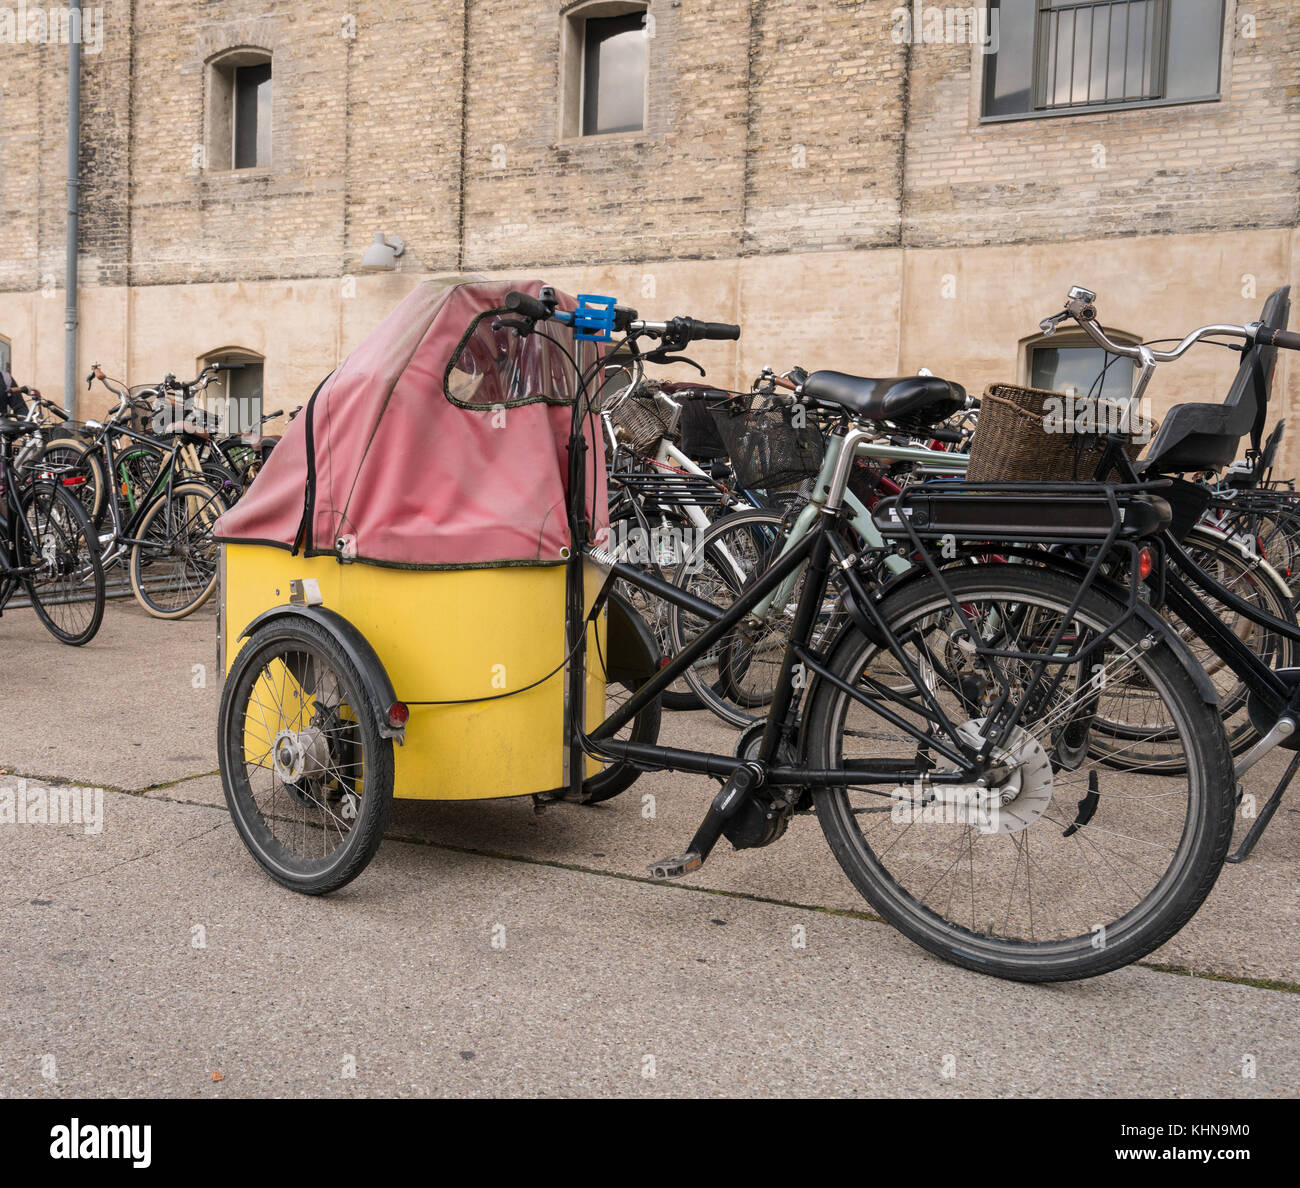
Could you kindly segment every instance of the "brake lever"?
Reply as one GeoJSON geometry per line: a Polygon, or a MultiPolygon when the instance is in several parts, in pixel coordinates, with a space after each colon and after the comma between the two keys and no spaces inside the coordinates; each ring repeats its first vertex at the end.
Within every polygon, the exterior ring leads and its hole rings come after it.
{"type": "Polygon", "coordinates": [[[1055,333],[1060,323],[1071,317],[1069,311],[1063,311],[1059,313],[1048,317],[1040,321],[1040,330],[1044,337],[1049,337],[1055,333]]]}
{"type": "Polygon", "coordinates": [[[536,326],[532,318],[509,318],[497,317],[492,324],[494,331],[502,329],[512,329],[521,337],[525,337],[531,334],[536,326]]]}
{"type": "Polygon", "coordinates": [[[665,352],[673,349],[666,344],[652,351],[643,353],[640,358],[644,361],[662,365],[677,363],[685,363],[696,369],[702,377],[707,375],[706,370],[694,360],[684,356],[671,355],[665,352]]]}

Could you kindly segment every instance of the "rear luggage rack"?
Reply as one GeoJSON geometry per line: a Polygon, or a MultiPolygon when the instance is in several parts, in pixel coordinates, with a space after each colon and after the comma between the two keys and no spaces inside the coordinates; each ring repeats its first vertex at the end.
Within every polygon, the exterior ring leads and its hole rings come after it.
{"type": "Polygon", "coordinates": [[[894,540],[915,540],[948,537],[970,540],[1009,540],[1038,543],[1068,543],[1114,539],[1140,539],[1154,535],[1171,523],[1170,505],[1154,491],[1168,485],[1163,481],[1138,484],[1070,483],[973,483],[946,479],[917,484],[900,495],[880,501],[872,516],[883,537],[894,540]]]}
{"type": "Polygon", "coordinates": [[[610,475],[610,486],[622,486],[644,500],[651,500],[662,505],[709,507],[721,506],[729,501],[729,492],[719,484],[707,478],[681,471],[669,470],[655,471],[616,472],[610,475]]]}

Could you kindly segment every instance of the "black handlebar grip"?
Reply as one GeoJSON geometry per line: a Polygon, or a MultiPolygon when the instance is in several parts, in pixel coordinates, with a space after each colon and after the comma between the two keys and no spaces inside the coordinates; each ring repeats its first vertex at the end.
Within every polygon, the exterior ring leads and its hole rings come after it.
{"type": "Polygon", "coordinates": [[[510,291],[505,298],[505,305],[508,310],[534,320],[543,321],[551,317],[551,309],[541,301],[529,295],[516,291],[510,291]]]}
{"type": "Polygon", "coordinates": [[[698,324],[700,328],[699,337],[708,340],[737,340],[740,336],[740,327],[736,325],[723,323],[706,322],[698,324]]]}
{"type": "Polygon", "coordinates": [[[43,405],[55,416],[61,421],[65,421],[69,420],[69,414],[64,411],[56,405],[48,402],[43,405]]]}
{"type": "Polygon", "coordinates": [[[1284,349],[1300,351],[1300,333],[1284,330],[1277,330],[1262,326],[1257,335],[1257,342],[1265,346],[1272,346],[1284,349]]]}

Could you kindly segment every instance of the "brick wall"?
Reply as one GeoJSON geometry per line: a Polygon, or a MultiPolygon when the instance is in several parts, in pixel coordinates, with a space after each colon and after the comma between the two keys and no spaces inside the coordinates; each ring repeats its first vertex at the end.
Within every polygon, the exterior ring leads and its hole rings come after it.
{"type": "MultiPolygon", "coordinates": [[[[977,97],[981,57],[966,44],[899,44],[894,2],[849,0],[655,0],[646,131],[596,140],[561,136],[561,22],[573,7],[550,0],[480,0],[435,4],[381,0],[258,5],[255,18],[233,1],[115,0],[106,5],[104,52],[83,59],[83,283],[139,285],[342,275],[354,268],[375,230],[402,235],[411,249],[403,267],[413,271],[724,258],[753,254],[1023,242],[1296,225],[1300,152],[1300,6],[1285,0],[1232,4],[1232,16],[1254,15],[1253,38],[1233,19],[1227,85],[1222,102],[981,125],[977,97]],[[271,169],[236,173],[203,167],[206,62],[236,45],[274,53],[274,131],[271,169]]],[[[61,279],[66,51],[60,46],[4,46],[5,85],[0,127],[0,289],[35,289],[45,273],[61,279]]]]}
{"type": "Polygon", "coordinates": [[[1230,1],[1226,34],[1227,82],[1221,101],[981,124],[976,86],[983,61],[970,45],[924,44],[911,46],[907,123],[905,244],[924,247],[952,244],[1022,243],[1296,225],[1300,204],[1300,5],[1291,0],[1230,1]],[[1253,17],[1252,37],[1242,35],[1246,15],[1253,17]]]}

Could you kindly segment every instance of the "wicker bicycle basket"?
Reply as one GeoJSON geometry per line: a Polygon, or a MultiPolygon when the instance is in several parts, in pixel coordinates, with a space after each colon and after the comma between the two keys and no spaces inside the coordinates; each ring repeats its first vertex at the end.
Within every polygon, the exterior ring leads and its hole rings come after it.
{"type": "Polygon", "coordinates": [[[610,420],[619,441],[636,454],[653,453],[662,437],[672,434],[672,423],[670,414],[660,406],[653,388],[643,384],[618,397],[608,408],[610,420]]]}
{"type": "Polygon", "coordinates": [[[756,393],[711,408],[716,426],[727,449],[738,488],[754,490],[771,490],[799,483],[818,474],[824,457],[825,444],[820,430],[812,420],[797,426],[790,408],[771,402],[756,393]]]}
{"type": "Polygon", "coordinates": [[[967,476],[970,482],[1032,481],[1049,482],[1093,482],[1105,448],[1107,434],[1123,439],[1126,454],[1134,461],[1153,437],[1158,423],[1117,403],[1007,384],[991,384],[981,400],[978,423],[972,440],[967,476]]]}

